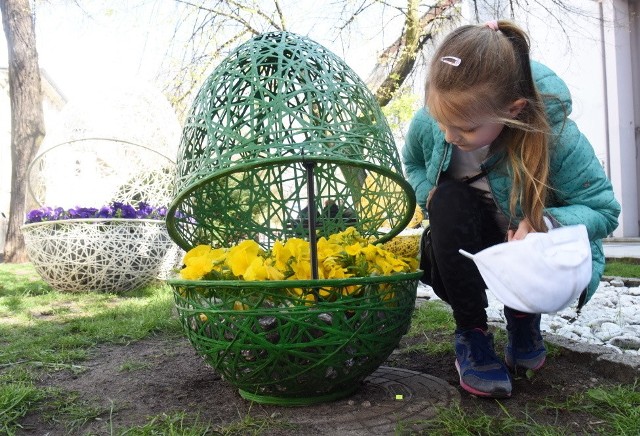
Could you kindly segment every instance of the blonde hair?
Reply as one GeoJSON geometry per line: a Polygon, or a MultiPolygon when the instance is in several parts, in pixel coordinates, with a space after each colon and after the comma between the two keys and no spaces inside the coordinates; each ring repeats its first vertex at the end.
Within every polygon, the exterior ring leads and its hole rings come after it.
{"type": "Polygon", "coordinates": [[[470,25],[460,27],[447,36],[437,50],[431,63],[427,85],[426,103],[435,119],[442,121],[450,117],[472,121],[481,113],[493,122],[503,123],[505,127],[496,141],[505,147],[512,173],[513,183],[510,198],[510,213],[515,216],[516,207],[519,203],[524,214],[536,231],[547,231],[543,219],[543,212],[548,193],[549,153],[550,130],[542,97],[537,90],[532,77],[529,54],[529,40],[527,34],[512,22],[500,20],[497,31],[485,25],[470,25]],[[519,98],[527,103],[514,119],[509,113],[508,108],[519,98]]]}

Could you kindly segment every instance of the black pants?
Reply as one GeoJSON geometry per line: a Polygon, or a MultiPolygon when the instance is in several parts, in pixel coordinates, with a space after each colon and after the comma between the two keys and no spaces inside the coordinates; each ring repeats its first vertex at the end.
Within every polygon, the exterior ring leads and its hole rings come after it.
{"type": "Polygon", "coordinates": [[[484,198],[481,191],[463,182],[446,179],[439,184],[432,197],[428,209],[434,259],[434,278],[432,286],[436,294],[451,306],[457,329],[464,330],[478,327],[487,329],[486,307],[488,306],[485,283],[474,262],[460,254],[457,250],[462,249],[474,254],[490,246],[506,241],[506,232],[498,227],[495,217],[495,206],[492,200],[484,198]]]}

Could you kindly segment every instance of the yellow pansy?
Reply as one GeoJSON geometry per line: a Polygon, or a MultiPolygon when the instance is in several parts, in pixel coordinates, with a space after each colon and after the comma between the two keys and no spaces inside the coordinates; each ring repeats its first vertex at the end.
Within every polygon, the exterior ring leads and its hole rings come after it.
{"type": "Polygon", "coordinates": [[[284,245],[284,249],[288,250],[295,259],[299,262],[305,259],[310,259],[310,246],[309,242],[299,238],[291,238],[286,241],[284,245]]]}
{"type": "Polygon", "coordinates": [[[246,240],[229,249],[227,256],[227,261],[226,261],[232,272],[237,277],[243,277],[246,271],[254,260],[263,252],[263,250],[258,243],[252,240],[246,240]]]}
{"type": "Polygon", "coordinates": [[[245,304],[240,301],[235,301],[233,305],[233,309],[241,311],[242,310],[248,310],[249,308],[249,306],[245,304]]]}
{"type": "Polygon", "coordinates": [[[273,259],[264,259],[260,257],[256,257],[245,271],[243,276],[244,280],[252,281],[261,280],[284,280],[284,274],[273,266],[273,259]]]}
{"type": "MultiPolygon", "coordinates": [[[[285,241],[275,241],[270,251],[265,251],[255,240],[246,240],[231,248],[213,248],[207,245],[196,246],[186,254],[183,261],[185,266],[179,273],[183,279],[196,280],[209,277],[221,277],[254,281],[273,280],[311,280],[311,256],[309,242],[299,238],[291,238],[285,241]]],[[[351,227],[343,232],[319,238],[317,242],[318,272],[319,279],[346,279],[352,277],[388,275],[417,270],[418,260],[414,258],[403,257],[362,237],[355,228],[351,227]]],[[[341,294],[345,296],[360,296],[366,287],[359,285],[348,285],[340,288],[340,293],[334,288],[319,288],[317,293],[312,293],[303,288],[288,288],[285,292],[300,299],[300,304],[313,305],[319,300],[333,301],[341,294]]],[[[394,295],[391,284],[380,284],[378,290],[384,300],[393,299],[394,295]]],[[[236,300],[232,307],[237,310],[245,310],[249,307],[236,300]]]]}
{"type": "Polygon", "coordinates": [[[338,254],[343,251],[342,245],[331,243],[324,237],[319,239],[317,243],[317,247],[318,259],[322,261],[327,258],[334,257],[338,255],[338,254]]]}
{"type": "Polygon", "coordinates": [[[289,261],[293,255],[290,249],[285,247],[285,245],[279,240],[275,242],[273,247],[271,251],[271,255],[274,261],[274,266],[281,271],[286,271],[289,261]]]}
{"type": "Polygon", "coordinates": [[[393,271],[393,265],[386,260],[385,258],[381,257],[375,260],[374,268],[378,271],[379,275],[390,275],[393,271]]]}
{"type": "Polygon", "coordinates": [[[202,279],[205,275],[211,271],[213,266],[210,260],[205,256],[200,256],[196,257],[192,256],[187,260],[185,262],[185,267],[180,271],[180,275],[182,279],[189,280],[197,280],[202,279]]]}
{"type": "Polygon", "coordinates": [[[288,288],[289,293],[294,296],[300,297],[303,295],[304,291],[302,288],[288,288]]]}
{"type": "Polygon", "coordinates": [[[310,293],[306,295],[304,299],[306,300],[305,303],[305,305],[309,306],[313,305],[316,301],[316,297],[312,294],[310,293]]]}
{"type": "Polygon", "coordinates": [[[329,237],[329,242],[341,245],[349,245],[355,242],[361,242],[364,240],[357,231],[354,227],[349,227],[340,233],[331,235],[329,237]]]}
{"type": "Polygon", "coordinates": [[[352,295],[358,293],[363,288],[359,285],[350,285],[352,286],[347,286],[342,289],[342,295],[345,296],[352,295]]]}
{"type": "Polygon", "coordinates": [[[251,281],[267,280],[267,272],[266,268],[264,264],[264,259],[260,257],[255,257],[249,265],[244,272],[242,276],[244,280],[251,281]]]}
{"type": "Polygon", "coordinates": [[[279,269],[275,266],[273,259],[266,259],[264,262],[264,266],[266,270],[267,280],[284,280],[285,274],[279,269]]]}
{"type": "Polygon", "coordinates": [[[393,264],[393,271],[397,272],[401,272],[405,271],[406,272],[410,271],[409,265],[406,258],[399,258],[386,251],[385,256],[386,260],[392,264],[393,264]]]}
{"type": "Polygon", "coordinates": [[[227,253],[228,250],[224,248],[218,248],[214,249],[211,249],[206,255],[214,264],[225,260],[227,253]]]}
{"type": "Polygon", "coordinates": [[[320,288],[318,291],[318,295],[324,299],[328,299],[334,292],[334,289],[332,288],[320,288]]]}
{"type": "Polygon", "coordinates": [[[362,248],[361,250],[363,254],[364,254],[367,261],[370,262],[374,261],[377,257],[383,255],[384,251],[377,246],[372,244],[368,244],[368,245],[362,248]]]}
{"type": "Polygon", "coordinates": [[[199,257],[206,256],[212,249],[212,247],[208,245],[199,245],[189,250],[185,255],[183,259],[183,263],[187,263],[191,258],[195,257],[199,257]]]}
{"type": "Polygon", "coordinates": [[[403,259],[407,264],[408,267],[407,272],[415,271],[417,270],[419,265],[419,260],[416,258],[410,257],[408,258],[403,258],[403,259]]]}
{"type": "Polygon", "coordinates": [[[294,274],[289,278],[300,280],[306,280],[311,279],[311,265],[309,259],[303,259],[302,261],[292,262],[290,266],[294,274]]]}
{"type": "Polygon", "coordinates": [[[360,243],[356,242],[345,247],[345,250],[347,254],[351,256],[355,256],[359,255],[362,251],[362,247],[360,243]]]}
{"type": "Polygon", "coordinates": [[[353,276],[353,274],[349,274],[347,269],[342,267],[338,265],[333,266],[335,267],[325,270],[325,278],[330,279],[341,279],[348,278],[353,276]]]}

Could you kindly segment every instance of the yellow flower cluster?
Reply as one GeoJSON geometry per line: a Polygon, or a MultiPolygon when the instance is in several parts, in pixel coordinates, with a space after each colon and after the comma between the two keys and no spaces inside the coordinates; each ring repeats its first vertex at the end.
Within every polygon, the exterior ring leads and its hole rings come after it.
{"type": "MultiPolygon", "coordinates": [[[[207,245],[199,245],[187,252],[183,261],[184,266],[180,273],[181,279],[192,280],[245,280],[249,281],[272,280],[309,280],[312,275],[309,242],[299,238],[292,238],[285,241],[277,241],[270,250],[265,250],[254,240],[246,240],[231,248],[213,248],[207,245]]],[[[418,265],[416,259],[399,257],[379,245],[372,244],[360,235],[355,228],[351,227],[340,233],[332,235],[328,238],[322,237],[317,241],[318,273],[320,279],[337,279],[395,274],[415,271],[418,265]]]]}

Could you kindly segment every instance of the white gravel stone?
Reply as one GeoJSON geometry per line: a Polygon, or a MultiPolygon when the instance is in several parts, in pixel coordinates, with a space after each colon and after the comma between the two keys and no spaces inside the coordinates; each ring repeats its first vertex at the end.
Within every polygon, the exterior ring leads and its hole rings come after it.
{"type": "Polygon", "coordinates": [[[608,341],[613,338],[619,336],[622,332],[622,328],[618,324],[611,322],[605,322],[600,325],[600,329],[594,334],[596,337],[604,342],[608,341]]]}
{"type": "Polygon", "coordinates": [[[640,296],[640,287],[633,287],[627,289],[628,294],[634,296],[640,296]]]}
{"type": "Polygon", "coordinates": [[[636,336],[626,335],[623,335],[612,338],[608,343],[611,345],[618,347],[622,349],[626,352],[636,351],[637,352],[640,348],[640,339],[636,336]]]}
{"type": "MultiPolygon", "coordinates": [[[[541,331],[550,333],[580,342],[601,345],[618,353],[640,356],[640,297],[640,287],[627,288],[623,280],[615,279],[610,282],[603,281],[591,299],[582,309],[580,315],[576,314],[576,304],[555,314],[543,314],[541,322],[541,331]]],[[[488,292],[489,307],[487,309],[488,318],[490,323],[504,325],[503,305],[488,292]]],[[[424,298],[438,299],[430,287],[420,284],[418,288],[418,295],[424,298]]]]}

